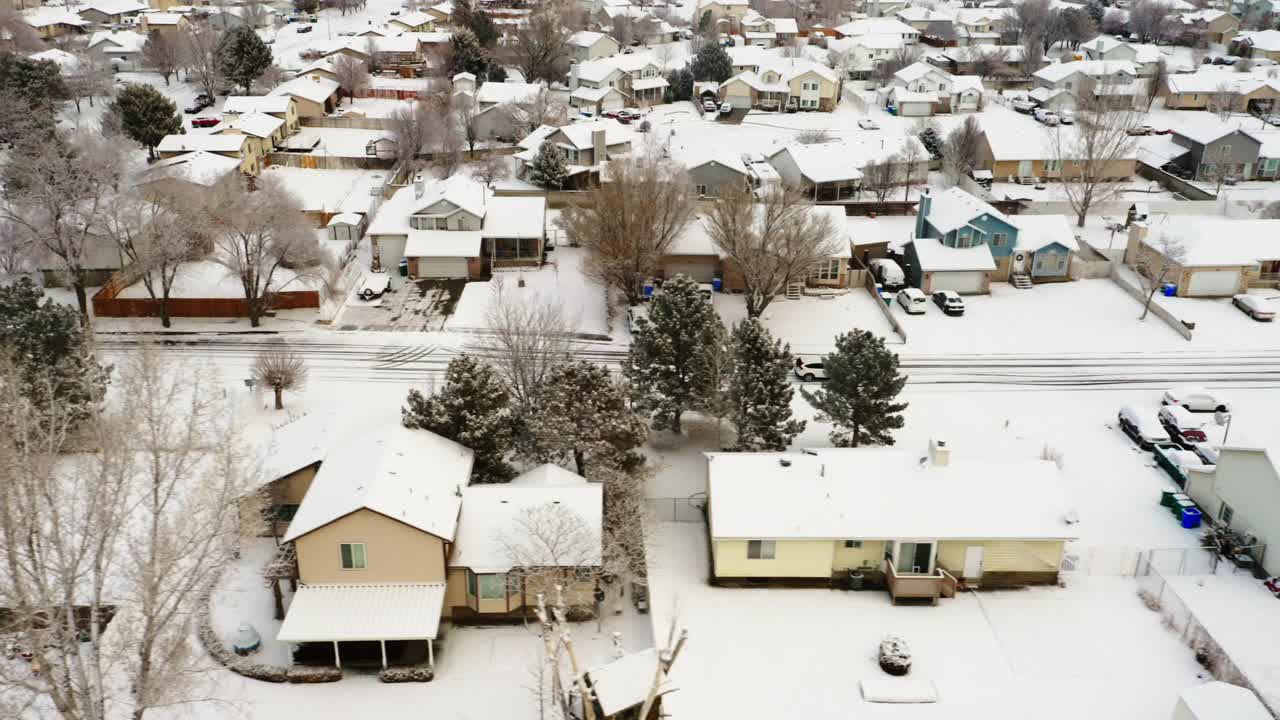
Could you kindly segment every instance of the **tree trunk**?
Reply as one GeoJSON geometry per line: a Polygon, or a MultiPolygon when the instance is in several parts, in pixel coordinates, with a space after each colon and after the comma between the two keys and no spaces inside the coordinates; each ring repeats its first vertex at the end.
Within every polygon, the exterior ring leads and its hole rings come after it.
{"type": "Polygon", "coordinates": [[[577,473],[581,476],[585,476],[585,465],[586,467],[585,455],[581,449],[574,449],[573,454],[577,473]]]}
{"type": "Polygon", "coordinates": [[[283,410],[283,388],[279,386],[274,386],[273,388],[275,404],[275,410],[283,410]]]}
{"type": "Polygon", "coordinates": [[[280,580],[277,578],[272,578],[271,583],[273,594],[276,621],[285,619],[285,612],[283,606],[283,596],[280,587],[280,580]]]}
{"type": "Polygon", "coordinates": [[[73,284],[79,309],[81,314],[81,321],[84,326],[89,326],[90,322],[87,294],[84,281],[79,272],[75,274],[78,276],[73,280],[73,284]]]}
{"type": "Polygon", "coordinates": [[[1084,228],[1085,226],[1087,211],[1087,207],[1077,214],[1077,227],[1084,228]]]}
{"type": "Polygon", "coordinates": [[[167,328],[171,327],[171,322],[168,305],[168,297],[163,297],[159,303],[159,315],[162,327],[167,328]]]}
{"type": "Polygon", "coordinates": [[[676,410],[672,416],[672,431],[677,434],[682,434],[682,428],[681,419],[683,411],[676,410]]]}

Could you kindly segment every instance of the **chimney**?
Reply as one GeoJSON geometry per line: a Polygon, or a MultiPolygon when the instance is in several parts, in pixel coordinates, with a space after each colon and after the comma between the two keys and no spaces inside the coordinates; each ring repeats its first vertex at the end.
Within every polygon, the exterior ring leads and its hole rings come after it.
{"type": "Polygon", "coordinates": [[[422,174],[417,174],[414,178],[413,183],[415,199],[421,198],[423,196],[425,189],[425,182],[422,174]]]}
{"type": "Polygon", "coordinates": [[[576,89],[579,85],[579,77],[580,69],[578,63],[574,63],[570,68],[569,85],[569,89],[572,90],[576,89]]]}
{"type": "Polygon", "coordinates": [[[607,155],[606,130],[602,128],[593,130],[592,134],[593,156],[593,164],[601,164],[607,160],[607,155]]]}
{"type": "Polygon", "coordinates": [[[1149,229],[1147,222],[1136,221],[1130,224],[1128,239],[1126,246],[1123,262],[1131,266],[1139,260],[1141,244],[1148,237],[1149,229]]]}
{"type": "Polygon", "coordinates": [[[946,441],[933,438],[929,440],[929,464],[936,467],[942,467],[949,465],[949,449],[946,445],[946,441]]]}

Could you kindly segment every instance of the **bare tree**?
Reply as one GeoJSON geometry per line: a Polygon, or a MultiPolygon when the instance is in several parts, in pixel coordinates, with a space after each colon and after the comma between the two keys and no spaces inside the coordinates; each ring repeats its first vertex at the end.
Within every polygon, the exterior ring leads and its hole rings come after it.
{"type": "Polygon", "coordinates": [[[643,299],[644,281],[656,274],[663,257],[692,221],[696,207],[696,200],[683,169],[653,158],[638,158],[610,161],[606,171],[610,181],[592,190],[583,202],[563,210],[561,221],[570,240],[592,250],[587,271],[608,287],[622,290],[629,304],[639,304],[643,299]]]}
{"type": "Polygon", "coordinates": [[[1157,0],[1135,0],[1128,11],[1129,15],[1128,27],[1131,34],[1137,35],[1139,40],[1144,43],[1160,41],[1169,33],[1172,24],[1178,15],[1171,6],[1157,0]]]}
{"type": "Polygon", "coordinates": [[[1162,57],[1156,61],[1154,72],[1147,82],[1146,104],[1148,111],[1154,101],[1161,93],[1164,90],[1168,80],[1168,67],[1165,59],[1162,57]]]}
{"type": "Polygon", "coordinates": [[[448,95],[449,103],[452,107],[452,119],[456,124],[461,137],[467,145],[469,159],[474,159],[476,144],[481,141],[481,130],[478,104],[470,97],[459,95],[448,95]]]}
{"type": "Polygon", "coordinates": [[[1221,143],[1215,151],[1208,151],[1201,157],[1199,165],[1196,169],[1196,179],[1213,184],[1215,196],[1220,194],[1223,184],[1230,178],[1234,177],[1235,166],[1231,159],[1230,146],[1221,143]]]}
{"type": "Polygon", "coordinates": [[[325,256],[313,234],[298,221],[301,210],[296,199],[282,186],[268,179],[258,179],[256,191],[248,191],[240,178],[228,178],[213,188],[209,205],[209,229],[213,246],[211,260],[225,267],[229,275],[238,279],[243,290],[251,327],[258,327],[263,314],[271,308],[275,294],[291,285],[321,282],[326,277],[325,256]]]}
{"type": "Polygon", "coordinates": [[[270,388],[273,393],[275,410],[283,410],[283,395],[285,391],[297,392],[305,387],[308,373],[303,357],[286,345],[267,345],[256,355],[251,371],[251,375],[257,385],[264,388],[270,388]]]}
{"type": "Polygon", "coordinates": [[[401,107],[395,110],[388,119],[389,124],[388,153],[394,157],[399,168],[411,166],[428,141],[433,137],[436,131],[435,125],[436,119],[430,104],[424,100],[419,100],[410,105],[401,107]]]}
{"type": "Polygon", "coordinates": [[[1180,238],[1163,234],[1144,246],[1140,244],[1137,250],[1138,254],[1134,261],[1134,266],[1146,298],[1139,320],[1145,320],[1155,296],[1172,272],[1181,267],[1187,256],[1187,248],[1180,238]]]}
{"type": "Polygon", "coordinates": [[[504,123],[511,128],[516,137],[522,138],[543,124],[558,127],[568,124],[568,106],[557,100],[547,88],[541,88],[527,100],[517,103],[505,103],[500,108],[504,118],[504,123]]]}
{"type": "Polygon", "coordinates": [[[66,84],[78,112],[80,112],[82,100],[87,98],[92,108],[95,98],[109,95],[112,89],[111,70],[101,52],[87,49],[77,49],[74,53],[76,60],[74,64],[65,74],[66,84]]]}
{"type": "Polygon", "coordinates": [[[1093,205],[1117,197],[1123,189],[1120,173],[1127,161],[1133,157],[1135,142],[1129,131],[1135,124],[1136,115],[1132,109],[1109,109],[1100,101],[1081,99],[1076,114],[1076,122],[1070,131],[1049,132],[1049,155],[1058,165],[1064,193],[1076,214],[1078,227],[1084,227],[1087,214],[1093,205]]]}
{"type": "Polygon", "coordinates": [[[901,158],[896,155],[869,162],[862,169],[861,189],[871,192],[878,202],[885,202],[889,194],[902,179],[901,166],[901,158]]]}
{"type": "Polygon", "coordinates": [[[13,8],[0,8],[0,35],[9,39],[12,49],[25,52],[35,52],[46,48],[45,43],[34,28],[30,25],[22,15],[13,8]]]}
{"type": "Polygon", "coordinates": [[[1217,115],[1221,120],[1225,121],[1233,114],[1241,112],[1244,104],[1243,97],[1236,83],[1231,81],[1222,81],[1207,99],[1206,108],[1209,112],[1217,115]]]}
{"type": "Polygon", "coordinates": [[[366,64],[360,60],[347,55],[339,55],[333,63],[333,71],[343,93],[349,98],[354,99],[358,92],[368,87],[370,78],[366,64]]]}
{"type": "Polygon", "coordinates": [[[829,142],[833,139],[828,130],[824,129],[809,129],[798,132],[795,137],[795,141],[801,144],[819,144],[829,142]]]}
{"type": "Polygon", "coordinates": [[[1007,64],[1009,60],[1009,53],[1006,47],[990,46],[976,46],[971,49],[971,62],[974,72],[981,77],[986,78],[992,77],[1007,70],[1007,64]]]}
{"type": "Polygon", "coordinates": [[[888,83],[898,71],[919,61],[922,56],[921,50],[916,45],[903,45],[898,48],[887,58],[877,63],[871,73],[871,79],[882,85],[888,83]]]}
{"type": "MultiPolygon", "coordinates": [[[[463,152],[468,142],[468,130],[464,125],[459,109],[470,100],[459,95],[459,102],[456,108],[451,95],[441,95],[428,103],[433,116],[431,124],[432,134],[430,144],[433,160],[442,177],[451,177],[463,161],[463,152]]],[[[471,127],[475,129],[474,120],[471,127]]]]}
{"type": "Polygon", "coordinates": [[[151,33],[143,47],[143,58],[149,68],[161,74],[165,81],[166,86],[170,84],[170,79],[184,63],[184,53],[178,37],[170,33],[151,33]]]}
{"type": "Polygon", "coordinates": [[[781,294],[789,284],[803,281],[818,263],[840,252],[837,230],[828,215],[819,213],[807,199],[798,193],[781,188],[773,188],[765,192],[758,203],[750,191],[743,188],[723,195],[707,214],[704,222],[708,236],[743,280],[748,317],[759,317],[777,295],[781,294]]]}
{"type": "Polygon", "coordinates": [[[568,38],[572,32],[562,19],[567,13],[564,0],[557,0],[536,5],[523,24],[518,27],[506,46],[512,63],[521,70],[527,82],[542,80],[553,82],[562,79],[568,59],[568,38]]]}
{"type": "Polygon", "coordinates": [[[508,385],[512,399],[518,407],[527,407],[554,367],[570,356],[575,346],[570,319],[565,317],[560,305],[540,297],[528,298],[520,296],[521,288],[508,288],[499,278],[495,278],[491,302],[485,314],[489,333],[481,343],[483,352],[508,385]]]}
{"type": "Polygon", "coordinates": [[[1034,74],[1044,62],[1045,52],[1044,48],[1040,41],[1040,36],[1027,33],[1022,35],[1022,41],[1020,45],[1022,49],[1022,58],[1023,73],[1028,76],[1034,74]]]}
{"type": "MultiPolygon", "coordinates": [[[[914,136],[908,136],[902,150],[898,153],[897,157],[901,164],[900,174],[904,188],[904,202],[908,201],[912,184],[916,177],[917,166],[923,162],[927,155],[921,143],[917,141],[914,136]]],[[[927,168],[922,179],[927,181],[927,168]]]]}
{"type": "Polygon", "coordinates": [[[500,531],[495,538],[502,548],[511,567],[508,573],[508,582],[518,582],[524,593],[530,597],[560,590],[567,592],[569,607],[590,608],[594,603],[594,576],[602,563],[602,532],[578,513],[557,502],[523,509],[512,519],[511,526],[500,531]]]}
{"type": "Polygon", "coordinates": [[[978,166],[979,158],[979,150],[982,139],[982,130],[975,116],[970,115],[947,135],[942,145],[942,163],[944,172],[950,182],[957,183],[961,177],[978,166]]]}
{"type": "Polygon", "coordinates": [[[506,179],[510,173],[510,169],[504,156],[490,155],[482,159],[471,168],[471,176],[486,186],[492,186],[497,180],[506,179]]]}
{"type": "Polygon", "coordinates": [[[59,259],[75,292],[83,321],[89,322],[87,287],[93,252],[99,241],[94,232],[122,175],[120,147],[83,134],[70,135],[33,133],[19,141],[2,169],[7,197],[0,204],[0,219],[10,222],[43,250],[59,259]]]}
{"type": "Polygon", "coordinates": [[[1025,44],[1030,37],[1037,45],[1045,35],[1055,9],[1049,0],[1027,0],[1023,2],[1011,4],[1001,19],[1001,31],[1005,41],[1018,44],[1025,44]]]}
{"type": "Polygon", "coordinates": [[[182,64],[186,68],[188,81],[194,79],[194,83],[202,92],[210,97],[214,97],[222,80],[216,51],[218,35],[218,30],[206,23],[191,23],[182,33],[179,40],[182,53],[182,64]]]}
{"type": "Polygon", "coordinates": [[[124,272],[130,280],[141,280],[151,298],[157,301],[162,327],[170,327],[169,300],[182,268],[207,254],[206,239],[201,232],[203,219],[188,199],[163,196],[146,198],[135,191],[116,194],[103,216],[100,225],[101,233],[115,242],[128,264],[124,272]]]}
{"type": "Polygon", "coordinates": [[[36,249],[28,234],[11,221],[0,219],[0,276],[14,277],[31,271],[37,258],[36,249]]]}

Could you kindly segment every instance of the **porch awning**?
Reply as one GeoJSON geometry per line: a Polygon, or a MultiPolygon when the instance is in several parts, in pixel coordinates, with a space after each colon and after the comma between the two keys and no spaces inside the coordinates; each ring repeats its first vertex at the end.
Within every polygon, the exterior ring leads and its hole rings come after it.
{"type": "Polygon", "coordinates": [[[276,638],[282,642],[298,643],[303,642],[402,640],[436,639],[446,588],[444,583],[400,584],[320,584],[299,586],[276,638]]]}

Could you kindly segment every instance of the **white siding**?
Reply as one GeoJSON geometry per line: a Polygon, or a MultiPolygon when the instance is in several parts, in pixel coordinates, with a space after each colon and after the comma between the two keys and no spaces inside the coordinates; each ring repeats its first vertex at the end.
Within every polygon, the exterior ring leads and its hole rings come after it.
{"type": "MultiPolygon", "coordinates": [[[[1223,449],[1220,454],[1216,472],[1215,490],[1218,497],[1232,508],[1233,515],[1230,527],[1241,532],[1254,535],[1271,550],[1280,546],[1280,517],[1275,510],[1280,507],[1280,478],[1268,455],[1261,450],[1223,449]]],[[[1280,552],[1267,552],[1263,561],[1269,575],[1280,574],[1280,552]]]]}
{"type": "Polygon", "coordinates": [[[1186,295],[1196,297],[1222,297],[1234,295],[1237,291],[1240,284],[1241,274],[1239,270],[1207,270],[1205,271],[1196,271],[1192,273],[1186,295]]]}

